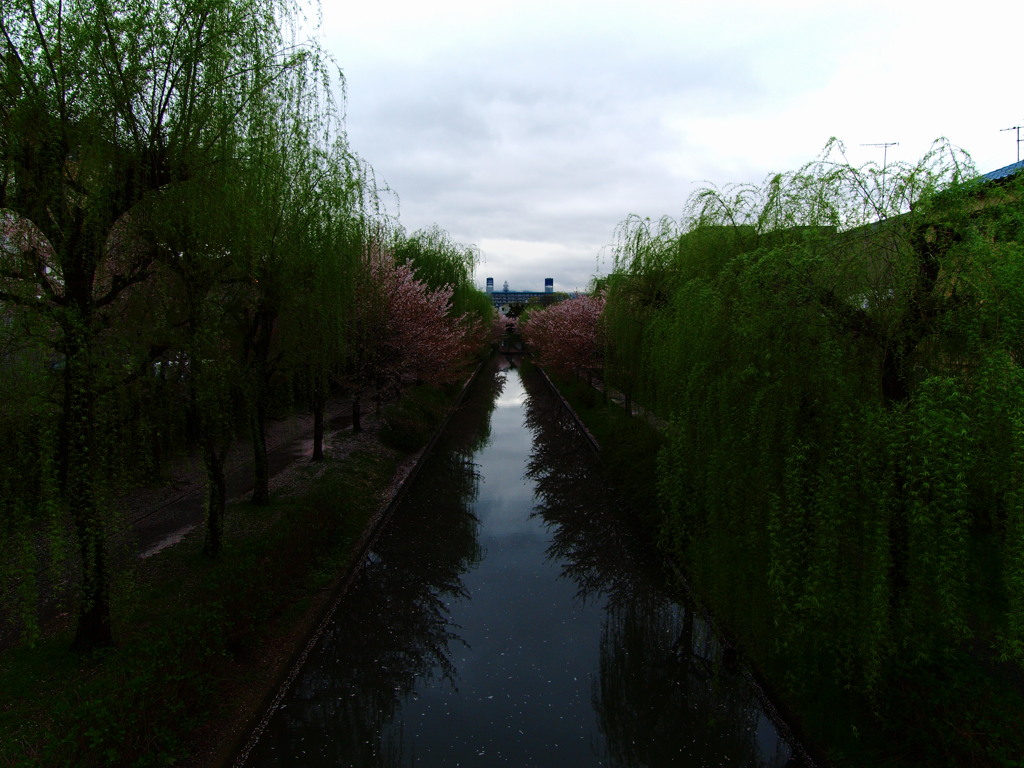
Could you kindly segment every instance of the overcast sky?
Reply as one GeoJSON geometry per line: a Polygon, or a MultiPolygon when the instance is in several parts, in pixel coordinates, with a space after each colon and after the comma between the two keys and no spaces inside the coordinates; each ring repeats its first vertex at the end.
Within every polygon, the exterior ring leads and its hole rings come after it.
{"type": "Polygon", "coordinates": [[[982,173],[1017,161],[1016,135],[1000,130],[1023,123],[1020,7],[1012,2],[800,2],[571,1],[324,0],[322,39],[343,69],[347,82],[347,128],[351,145],[398,196],[389,203],[409,233],[436,223],[460,243],[477,246],[484,256],[475,276],[481,288],[488,276],[515,289],[542,290],[544,277],[554,277],[556,290],[584,289],[593,275],[608,272],[616,227],[629,215],[678,217],[688,195],[701,183],[759,182],[772,172],[792,170],[817,156],[832,135],[845,142],[851,162],[882,161],[882,148],[859,146],[892,141],[887,160],[917,161],[940,135],[969,152],[982,173]]]}

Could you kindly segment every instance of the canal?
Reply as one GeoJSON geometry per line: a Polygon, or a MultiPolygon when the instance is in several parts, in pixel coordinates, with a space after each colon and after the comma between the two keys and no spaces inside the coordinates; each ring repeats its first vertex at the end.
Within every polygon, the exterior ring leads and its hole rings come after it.
{"type": "Polygon", "coordinates": [[[702,618],[668,592],[651,546],[613,502],[595,455],[536,371],[521,371],[498,357],[492,368],[481,374],[365,561],[358,577],[243,760],[249,766],[784,766],[792,754],[736,665],[723,661],[721,649],[702,618]]]}

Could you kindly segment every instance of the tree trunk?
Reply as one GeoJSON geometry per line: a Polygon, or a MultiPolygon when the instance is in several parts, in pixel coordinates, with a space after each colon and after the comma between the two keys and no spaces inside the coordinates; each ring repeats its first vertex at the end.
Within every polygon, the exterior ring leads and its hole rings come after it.
{"type": "Polygon", "coordinates": [[[352,424],[353,432],[357,433],[362,431],[361,420],[361,398],[359,392],[353,396],[352,409],[352,424]]]}
{"type": "Polygon", "coordinates": [[[254,467],[254,485],[251,497],[251,503],[262,506],[269,504],[270,499],[269,488],[269,465],[266,438],[266,410],[265,397],[261,392],[257,397],[250,418],[254,467]]]}
{"type": "Polygon", "coordinates": [[[65,474],[64,495],[68,502],[78,539],[82,573],[78,624],[72,648],[81,651],[89,651],[113,646],[110,612],[109,581],[106,559],[106,532],[102,515],[97,507],[94,470],[97,453],[96,393],[93,380],[90,340],[85,321],[72,321],[65,347],[64,435],[65,474]]]}
{"type": "Polygon", "coordinates": [[[269,504],[269,468],[267,451],[265,425],[268,408],[268,382],[270,375],[270,352],[271,340],[277,312],[269,306],[262,306],[254,315],[247,344],[249,355],[249,363],[253,378],[254,398],[250,420],[254,465],[254,484],[251,500],[252,504],[261,505],[269,504]]]}
{"type": "Polygon", "coordinates": [[[324,414],[326,405],[325,388],[318,384],[313,386],[312,399],[312,407],[314,423],[313,438],[313,448],[312,461],[321,461],[324,457],[323,451],[324,433],[324,414]]]}
{"type": "Polygon", "coordinates": [[[910,396],[910,383],[903,361],[906,355],[899,340],[888,345],[884,352],[880,379],[883,401],[888,409],[893,409],[896,405],[906,402],[910,396]]]}
{"type": "MultiPolygon", "coordinates": [[[[917,267],[913,291],[908,301],[909,309],[900,320],[895,333],[887,341],[882,362],[881,387],[884,404],[891,411],[911,400],[911,359],[913,354],[927,338],[937,331],[944,316],[955,308],[956,299],[945,294],[938,285],[942,262],[951,246],[961,240],[960,235],[947,226],[923,224],[917,227],[911,236],[917,267]]],[[[911,538],[907,483],[902,466],[898,464],[895,480],[899,497],[906,500],[891,511],[888,523],[889,561],[889,612],[894,634],[902,632],[898,624],[903,613],[910,585],[911,538]]]]}
{"type": "Polygon", "coordinates": [[[684,612],[683,625],[680,634],[677,638],[674,647],[675,652],[680,658],[688,660],[693,659],[694,639],[694,610],[690,607],[686,607],[684,612]]]}
{"type": "Polygon", "coordinates": [[[82,567],[82,579],[77,630],[72,646],[74,650],[89,651],[113,646],[110,612],[109,585],[105,546],[105,526],[98,508],[92,473],[91,460],[95,447],[95,395],[86,389],[73,393],[68,425],[68,474],[66,492],[78,540],[82,567]]]}
{"type": "Polygon", "coordinates": [[[225,461],[227,448],[218,452],[215,439],[208,435],[203,442],[203,459],[207,477],[206,532],[203,551],[204,555],[213,558],[218,557],[222,551],[225,512],[226,508],[226,492],[225,461]]]}

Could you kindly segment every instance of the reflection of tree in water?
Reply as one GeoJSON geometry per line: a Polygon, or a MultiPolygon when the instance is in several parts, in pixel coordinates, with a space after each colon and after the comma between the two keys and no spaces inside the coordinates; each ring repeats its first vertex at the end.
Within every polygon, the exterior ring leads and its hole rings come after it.
{"type": "Polygon", "coordinates": [[[601,470],[600,461],[579,434],[574,421],[537,373],[530,371],[521,376],[528,394],[526,405],[526,423],[534,438],[526,475],[535,487],[535,513],[545,521],[552,537],[548,552],[549,559],[562,563],[562,575],[576,582],[581,597],[604,595],[611,601],[632,596],[637,578],[650,578],[645,572],[656,559],[649,543],[609,499],[611,493],[601,470]]]}
{"type": "Polygon", "coordinates": [[[615,766],[679,766],[683,765],[784,766],[790,758],[791,748],[778,737],[733,663],[723,661],[721,647],[699,616],[652,590],[611,607],[602,634],[600,649],[600,673],[591,695],[615,766]]]}
{"type": "Polygon", "coordinates": [[[466,399],[446,431],[446,437],[450,439],[458,437],[462,450],[475,455],[491,441],[491,416],[507,382],[507,375],[505,370],[509,367],[502,357],[494,357],[480,372],[466,399]]]}
{"type": "Polygon", "coordinates": [[[395,744],[382,742],[381,736],[406,697],[412,694],[418,680],[441,680],[456,686],[456,671],[451,659],[451,644],[463,642],[449,619],[449,602],[466,596],[461,575],[481,558],[476,519],[469,507],[478,494],[479,474],[473,459],[489,438],[485,426],[506,378],[495,368],[484,370],[391,521],[302,671],[250,759],[253,765],[292,764],[315,765],[399,765],[403,759],[395,744]],[[304,744],[316,745],[316,755],[306,751],[304,744]]]}
{"type": "Polygon", "coordinates": [[[727,756],[729,766],[781,766],[789,758],[789,746],[778,740],[738,670],[722,663],[720,647],[702,620],[667,596],[661,588],[665,581],[651,542],[639,532],[630,515],[612,502],[597,459],[577,431],[574,422],[539,377],[523,373],[527,393],[526,422],[534,437],[527,475],[535,483],[535,512],[545,520],[553,537],[547,555],[562,564],[562,575],[576,582],[581,598],[606,598],[607,605],[600,646],[599,676],[591,693],[612,764],[626,766],[714,765],[727,756]],[[765,744],[758,744],[759,729],[765,744]]]}

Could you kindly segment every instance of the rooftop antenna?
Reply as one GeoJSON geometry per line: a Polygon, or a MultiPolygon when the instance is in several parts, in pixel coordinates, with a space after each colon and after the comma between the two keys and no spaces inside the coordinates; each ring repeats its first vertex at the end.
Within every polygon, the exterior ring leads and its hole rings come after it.
{"type": "Polygon", "coordinates": [[[882,143],[873,143],[861,144],[861,146],[878,147],[883,147],[883,176],[887,165],[887,151],[890,146],[898,146],[900,142],[884,142],[882,143]]]}
{"type": "Polygon", "coordinates": [[[878,147],[883,148],[883,157],[882,180],[881,188],[882,198],[882,205],[885,206],[885,191],[884,187],[887,164],[887,152],[889,147],[898,146],[900,142],[883,142],[881,143],[873,143],[861,144],[861,146],[878,147]]]}
{"type": "Polygon", "coordinates": [[[1000,129],[1000,132],[1003,132],[1012,130],[1016,131],[1017,159],[1017,163],[1019,163],[1021,159],[1020,154],[1021,141],[1022,141],[1020,133],[1022,126],[1018,125],[1003,129],[1000,129]]]}

